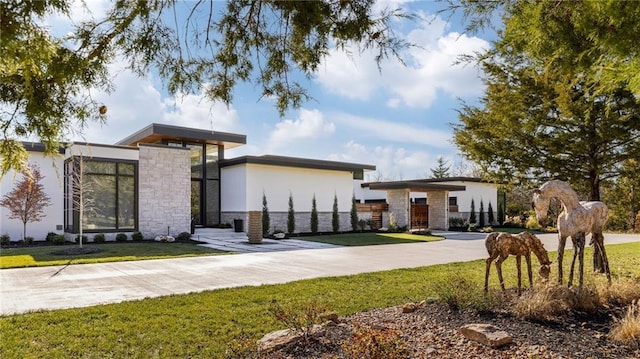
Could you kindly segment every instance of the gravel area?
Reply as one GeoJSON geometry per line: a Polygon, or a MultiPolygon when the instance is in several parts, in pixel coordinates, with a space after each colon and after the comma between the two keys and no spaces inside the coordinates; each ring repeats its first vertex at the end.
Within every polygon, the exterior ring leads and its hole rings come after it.
{"type": "MultiPolygon", "coordinates": [[[[479,314],[473,311],[465,311],[451,310],[443,303],[433,303],[420,307],[412,313],[403,313],[402,307],[392,307],[357,313],[348,317],[340,318],[340,324],[327,325],[305,342],[299,341],[275,352],[268,353],[266,358],[346,358],[341,348],[342,343],[351,339],[358,328],[368,327],[383,331],[390,329],[394,336],[403,340],[409,350],[408,358],[591,358],[640,358],[640,350],[612,342],[607,336],[611,323],[611,317],[605,314],[599,318],[570,318],[560,324],[549,325],[522,320],[507,314],[479,314]],[[512,336],[513,343],[496,349],[471,341],[458,332],[461,326],[473,323],[492,324],[512,336]]],[[[373,356],[378,359],[384,356],[373,356]]]]}

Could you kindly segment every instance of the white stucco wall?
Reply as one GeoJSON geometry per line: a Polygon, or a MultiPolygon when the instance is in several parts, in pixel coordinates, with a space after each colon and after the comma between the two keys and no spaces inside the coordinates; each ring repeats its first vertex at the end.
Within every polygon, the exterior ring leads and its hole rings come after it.
{"type": "MultiPolygon", "coordinates": [[[[220,175],[220,190],[221,212],[247,212],[247,181],[247,168],[244,164],[242,165],[231,166],[221,168],[220,175]]],[[[263,199],[261,194],[260,201],[263,199]]],[[[260,205],[260,211],[262,208],[260,205]]]]}
{"type": "Polygon", "coordinates": [[[497,185],[490,183],[462,181],[455,181],[451,182],[446,182],[446,184],[457,185],[462,185],[466,186],[466,191],[455,191],[449,192],[449,197],[457,197],[457,201],[460,212],[469,212],[471,207],[471,200],[474,199],[475,210],[479,211],[481,201],[483,202],[485,211],[487,211],[489,202],[490,202],[495,213],[497,210],[497,185]]]}
{"type": "MultiPolygon", "coordinates": [[[[26,235],[34,238],[34,240],[44,240],[48,232],[54,232],[62,234],[64,230],[57,230],[56,228],[63,225],[63,201],[64,197],[63,186],[63,156],[50,157],[46,157],[40,152],[29,152],[29,163],[38,165],[41,173],[44,177],[41,182],[50,198],[51,205],[45,209],[45,215],[40,222],[31,222],[27,224],[27,231],[26,235]]],[[[22,239],[23,222],[18,219],[8,219],[9,215],[9,211],[4,207],[0,207],[0,234],[8,234],[13,242],[22,239]]],[[[0,181],[0,196],[3,196],[12,190],[17,182],[21,180],[22,175],[10,170],[0,181]]]]}
{"type": "Polygon", "coordinates": [[[121,146],[109,146],[93,144],[84,144],[74,143],[65,149],[65,157],[70,157],[76,155],[81,155],[87,158],[103,158],[123,160],[138,160],[139,154],[138,148],[121,146]]]}

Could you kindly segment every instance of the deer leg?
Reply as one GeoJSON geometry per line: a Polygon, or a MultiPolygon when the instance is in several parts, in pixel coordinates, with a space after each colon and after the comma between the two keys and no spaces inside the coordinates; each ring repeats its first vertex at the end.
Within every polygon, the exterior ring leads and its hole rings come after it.
{"type": "Polygon", "coordinates": [[[494,258],[490,257],[486,259],[486,264],[485,281],[484,292],[487,293],[488,291],[488,286],[490,270],[491,264],[494,258]]]}
{"type": "Polygon", "coordinates": [[[518,295],[522,294],[521,293],[521,286],[522,288],[521,281],[521,257],[522,256],[518,255],[516,257],[517,270],[518,282],[518,295]]]}
{"type": "Polygon", "coordinates": [[[502,262],[506,259],[501,256],[499,256],[495,263],[501,288],[504,292],[505,288],[502,272],[501,267],[502,262]]]}
{"type": "Polygon", "coordinates": [[[576,260],[578,256],[579,245],[578,244],[580,234],[575,235],[571,236],[573,247],[573,255],[571,264],[570,269],[568,281],[568,287],[571,287],[573,282],[574,270],[576,260]]]}
{"type": "Polygon", "coordinates": [[[527,266],[528,273],[529,285],[532,289],[533,287],[533,279],[531,263],[531,257],[530,253],[526,255],[525,254],[525,258],[527,266]]]}
{"type": "Polygon", "coordinates": [[[586,233],[582,232],[577,236],[578,238],[579,254],[579,287],[581,288],[583,287],[584,267],[584,250],[586,237],[586,233]]]}
{"type": "Polygon", "coordinates": [[[604,267],[608,282],[609,286],[611,283],[611,275],[607,256],[604,244],[604,237],[602,233],[593,233],[592,236],[593,241],[594,245],[599,247],[602,258],[603,266],[604,267]]]}
{"type": "Polygon", "coordinates": [[[558,270],[558,282],[561,286],[563,282],[563,260],[564,250],[566,242],[566,236],[559,235],[559,242],[557,254],[558,270]]]}

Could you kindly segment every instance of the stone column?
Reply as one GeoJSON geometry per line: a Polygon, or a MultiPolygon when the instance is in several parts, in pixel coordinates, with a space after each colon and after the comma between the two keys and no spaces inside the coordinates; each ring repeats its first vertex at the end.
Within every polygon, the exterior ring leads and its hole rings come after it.
{"type": "Polygon", "coordinates": [[[448,230],[448,216],[449,212],[448,191],[444,190],[427,192],[428,203],[429,229],[448,230]]]}
{"type": "Polygon", "coordinates": [[[248,211],[248,228],[247,233],[248,239],[250,243],[262,243],[262,211],[248,211]]]}
{"type": "Polygon", "coordinates": [[[398,227],[409,226],[410,214],[410,202],[409,189],[398,189],[396,190],[387,190],[387,201],[389,206],[388,209],[390,215],[393,214],[395,218],[398,227]]]}

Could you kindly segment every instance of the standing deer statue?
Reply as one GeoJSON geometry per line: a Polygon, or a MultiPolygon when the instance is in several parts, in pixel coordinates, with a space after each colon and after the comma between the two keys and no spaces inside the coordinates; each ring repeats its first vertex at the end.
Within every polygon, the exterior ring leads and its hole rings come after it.
{"type": "Polygon", "coordinates": [[[534,191],[533,200],[533,205],[539,223],[543,223],[546,219],[551,198],[557,198],[563,207],[557,221],[557,227],[559,236],[558,257],[558,283],[563,284],[563,256],[567,237],[571,237],[574,250],[568,281],[568,286],[572,285],[576,258],[579,258],[579,286],[582,287],[583,283],[584,259],[584,252],[586,233],[592,233],[591,241],[594,247],[598,247],[608,281],[611,283],[611,278],[608,261],[604,245],[603,229],[608,217],[608,207],[603,203],[598,201],[580,202],[577,193],[565,182],[558,180],[552,180],[545,183],[538,189],[534,191]]]}
{"type": "Polygon", "coordinates": [[[549,261],[548,254],[539,238],[529,232],[525,232],[515,235],[499,232],[494,232],[487,235],[485,243],[489,256],[486,261],[485,284],[484,291],[488,292],[488,283],[491,264],[495,259],[496,268],[500,284],[504,292],[505,288],[501,267],[502,263],[511,255],[516,256],[518,280],[518,293],[521,294],[521,256],[524,256],[527,264],[529,283],[530,287],[533,287],[533,282],[531,264],[531,251],[535,254],[540,264],[539,274],[546,280],[548,280],[551,262],[549,261]]]}

